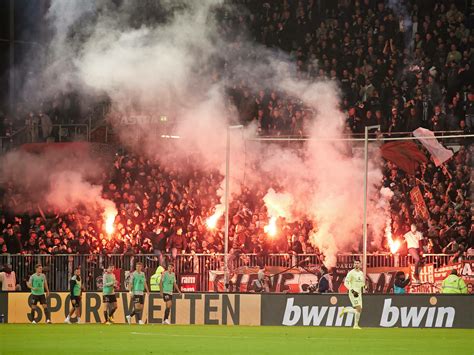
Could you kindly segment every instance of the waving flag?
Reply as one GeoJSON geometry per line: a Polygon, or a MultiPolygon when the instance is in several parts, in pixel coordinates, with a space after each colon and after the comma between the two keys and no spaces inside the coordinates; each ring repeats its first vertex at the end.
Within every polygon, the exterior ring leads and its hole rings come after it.
{"type": "Polygon", "coordinates": [[[420,127],[413,131],[413,135],[418,138],[425,148],[429,151],[436,166],[438,167],[453,156],[453,152],[451,150],[447,149],[441,144],[437,140],[433,132],[427,129],[420,127]]]}
{"type": "Polygon", "coordinates": [[[382,155],[385,159],[394,163],[401,169],[411,175],[414,175],[420,163],[427,163],[428,161],[427,157],[419,150],[417,145],[413,142],[409,141],[395,141],[384,144],[381,148],[382,155]]]}

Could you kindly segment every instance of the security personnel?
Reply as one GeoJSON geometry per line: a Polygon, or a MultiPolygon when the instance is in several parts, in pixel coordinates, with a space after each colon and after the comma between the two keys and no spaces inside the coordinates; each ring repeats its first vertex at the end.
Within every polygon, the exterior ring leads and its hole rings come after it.
{"type": "Polygon", "coordinates": [[[153,291],[160,291],[160,283],[162,275],[162,274],[165,270],[162,266],[158,266],[158,267],[153,275],[151,276],[150,281],[150,290],[153,291]]]}
{"type": "Polygon", "coordinates": [[[467,287],[463,279],[457,275],[457,270],[453,269],[450,275],[443,281],[442,286],[442,293],[445,294],[467,294],[467,287]]]}

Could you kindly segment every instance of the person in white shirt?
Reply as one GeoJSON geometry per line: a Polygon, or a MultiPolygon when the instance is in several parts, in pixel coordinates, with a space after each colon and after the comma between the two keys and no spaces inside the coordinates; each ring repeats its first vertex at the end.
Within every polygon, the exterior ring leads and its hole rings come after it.
{"type": "Polygon", "coordinates": [[[362,294],[365,288],[365,277],[363,272],[361,269],[361,262],[357,259],[354,263],[354,268],[347,275],[344,281],[344,286],[348,289],[348,293],[350,301],[351,301],[352,307],[344,307],[339,314],[339,317],[342,317],[346,313],[353,313],[355,316],[354,329],[360,329],[359,322],[362,310],[362,294]]]}
{"type": "Polygon", "coordinates": [[[0,272],[0,276],[1,290],[4,291],[16,291],[17,287],[16,286],[16,275],[14,271],[13,272],[10,265],[5,265],[3,271],[4,272],[0,272]]]}
{"type": "Polygon", "coordinates": [[[417,228],[415,224],[411,224],[411,230],[404,235],[404,238],[407,244],[408,252],[412,257],[414,261],[415,265],[415,269],[414,276],[417,280],[419,276],[419,270],[421,262],[420,261],[420,242],[423,238],[421,232],[417,231],[417,228]]]}

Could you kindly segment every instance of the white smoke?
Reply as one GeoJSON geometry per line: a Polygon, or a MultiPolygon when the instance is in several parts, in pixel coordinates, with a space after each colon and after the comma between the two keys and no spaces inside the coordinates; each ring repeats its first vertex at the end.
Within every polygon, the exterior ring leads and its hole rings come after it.
{"type": "Polygon", "coordinates": [[[413,49],[413,45],[412,30],[413,24],[411,16],[408,10],[402,0],[388,0],[388,7],[392,9],[395,15],[398,20],[399,27],[399,31],[404,35],[405,49],[406,47],[411,53],[413,49]]]}
{"type": "Polygon", "coordinates": [[[114,211],[115,207],[113,202],[102,197],[101,175],[104,171],[102,167],[104,163],[90,152],[81,150],[76,146],[70,149],[52,150],[34,154],[22,150],[9,153],[2,157],[0,173],[5,180],[9,182],[12,189],[11,193],[18,195],[17,197],[13,196],[13,203],[9,207],[18,212],[29,211],[32,207],[35,211],[37,207],[50,212],[70,213],[81,209],[92,215],[100,215],[106,211],[114,211]]]}
{"type": "Polygon", "coordinates": [[[268,215],[276,218],[280,217],[284,217],[290,222],[294,220],[292,210],[294,207],[295,202],[292,195],[288,192],[280,193],[276,192],[273,188],[270,188],[267,193],[264,197],[264,201],[267,208],[268,215]]]}

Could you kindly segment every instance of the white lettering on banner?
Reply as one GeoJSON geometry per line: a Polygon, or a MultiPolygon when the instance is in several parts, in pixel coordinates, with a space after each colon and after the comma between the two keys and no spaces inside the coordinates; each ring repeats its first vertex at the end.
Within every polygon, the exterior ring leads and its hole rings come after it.
{"type": "Polygon", "coordinates": [[[297,324],[300,318],[301,314],[301,310],[299,306],[293,306],[294,298],[288,298],[287,301],[282,324],[284,325],[291,326],[297,324]]]}
{"type": "Polygon", "coordinates": [[[471,264],[469,262],[465,262],[463,266],[463,267],[461,275],[464,276],[474,276],[472,271],[471,264]]]}
{"type": "Polygon", "coordinates": [[[436,319],[435,327],[443,327],[443,322],[445,327],[452,327],[455,316],[455,309],[451,307],[401,307],[400,309],[396,306],[392,306],[392,299],[390,298],[384,300],[384,305],[380,322],[380,326],[385,327],[393,327],[401,320],[401,327],[419,327],[427,313],[424,327],[432,327],[433,322],[437,309],[438,313],[436,319]]]}
{"type": "Polygon", "coordinates": [[[186,277],[182,277],[181,282],[183,283],[187,283],[187,284],[191,283],[195,283],[196,279],[194,276],[184,276],[186,277]]]}
{"type": "Polygon", "coordinates": [[[430,307],[428,311],[426,323],[426,327],[432,327],[433,325],[434,316],[436,311],[436,307],[430,307]]]}
{"type": "Polygon", "coordinates": [[[303,325],[310,325],[312,319],[312,325],[320,325],[321,322],[323,318],[327,311],[328,307],[324,306],[319,309],[319,307],[312,307],[304,306],[303,308],[302,306],[303,314],[303,325]]]}
{"type": "Polygon", "coordinates": [[[387,299],[384,301],[384,305],[382,314],[380,324],[383,327],[392,327],[397,323],[399,316],[399,312],[398,308],[394,306],[392,308],[391,303],[391,299],[387,299]],[[389,319],[390,315],[391,317],[389,321],[389,319]]]}
{"type": "Polygon", "coordinates": [[[194,292],[196,291],[195,287],[182,287],[179,289],[183,292],[194,292]]]}
{"type": "Polygon", "coordinates": [[[331,326],[333,324],[334,318],[335,313],[336,309],[335,307],[330,307],[329,310],[326,322],[326,326],[331,326]]]}
{"type": "Polygon", "coordinates": [[[435,327],[443,327],[443,322],[445,313],[447,316],[447,318],[445,327],[452,327],[455,315],[455,309],[452,307],[439,307],[438,310],[438,315],[436,319],[436,322],[435,327]]]}
{"type": "MultiPolygon", "coordinates": [[[[324,306],[321,307],[317,306],[311,306],[313,307],[305,306],[301,307],[294,304],[294,298],[288,298],[287,300],[284,314],[282,324],[288,326],[293,326],[297,324],[302,316],[302,322],[305,326],[309,325],[318,326],[324,323],[323,321],[325,316],[327,315],[325,325],[328,326],[342,326],[343,321],[343,317],[336,317],[336,325],[334,322],[335,314],[341,311],[343,307],[330,306],[332,307],[324,306]]],[[[353,313],[349,313],[344,315],[346,319],[345,326],[351,326],[353,322],[353,313]]]]}
{"type": "Polygon", "coordinates": [[[402,307],[401,309],[401,313],[402,327],[408,327],[411,322],[414,327],[419,327],[420,324],[427,310],[427,307],[421,307],[420,313],[417,308],[418,307],[402,307]]]}
{"type": "MultiPolygon", "coordinates": [[[[346,313],[346,321],[345,326],[352,326],[353,319],[354,315],[351,313],[346,313]]],[[[344,317],[336,317],[336,321],[335,326],[342,326],[343,324],[344,317]]],[[[338,307],[338,308],[334,310],[337,310],[337,314],[339,314],[342,310],[345,307],[338,307]]],[[[331,309],[333,308],[337,308],[335,307],[331,307],[331,309]]]]}

